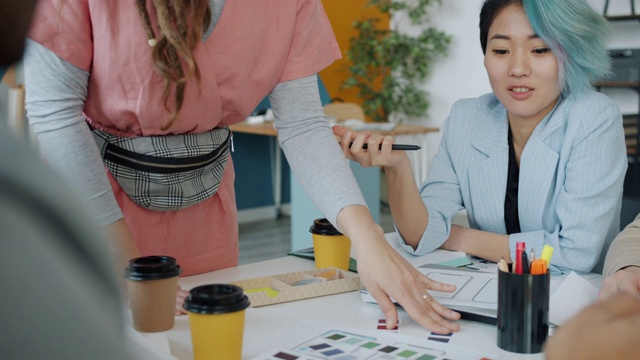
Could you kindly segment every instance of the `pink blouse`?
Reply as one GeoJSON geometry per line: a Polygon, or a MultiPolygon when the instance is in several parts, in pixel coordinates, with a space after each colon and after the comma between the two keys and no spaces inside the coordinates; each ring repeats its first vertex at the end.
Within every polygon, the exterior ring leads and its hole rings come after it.
{"type": "MultiPolygon", "coordinates": [[[[46,47],[71,64],[90,73],[84,113],[90,126],[121,136],[132,136],[203,132],[217,126],[230,125],[244,120],[277,83],[308,76],[318,72],[341,56],[339,49],[320,0],[231,0],[226,2],[219,20],[212,34],[193,51],[201,73],[201,85],[192,80],[187,86],[183,106],[176,122],[166,131],[159,129],[169,115],[161,101],[164,80],[152,69],[150,47],[133,1],[75,0],[40,0],[30,38],[46,47]]],[[[142,255],[161,254],[176,257],[186,276],[237,265],[238,255],[237,213],[233,183],[235,175],[233,165],[229,160],[219,191],[214,196],[199,204],[177,212],[156,212],[141,208],[131,201],[109,174],[114,193],[142,255]]],[[[154,9],[149,3],[148,10],[153,20],[154,9]]],[[[151,23],[158,35],[157,22],[151,23]]]]}

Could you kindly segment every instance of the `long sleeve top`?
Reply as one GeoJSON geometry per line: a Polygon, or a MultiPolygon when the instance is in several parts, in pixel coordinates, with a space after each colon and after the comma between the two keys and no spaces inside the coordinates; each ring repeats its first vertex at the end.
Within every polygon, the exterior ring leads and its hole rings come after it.
{"type": "MultiPolygon", "coordinates": [[[[183,107],[176,122],[166,132],[161,129],[169,114],[160,101],[164,82],[151,66],[151,50],[133,2],[90,0],[67,0],[60,7],[57,0],[43,0],[39,4],[25,59],[28,117],[37,135],[44,158],[65,177],[88,204],[91,217],[100,225],[106,225],[124,217],[142,254],[165,254],[175,256],[187,275],[237,265],[237,214],[233,181],[235,175],[232,162],[228,163],[218,192],[209,199],[183,210],[166,213],[154,212],[139,207],[129,199],[112,176],[105,170],[89,129],[95,128],[120,136],[138,136],[189,133],[206,131],[214,127],[230,125],[244,120],[264,97],[269,95],[275,113],[280,143],[297,178],[329,220],[335,224],[338,213],[346,206],[355,204],[367,206],[322,111],[315,74],[341,56],[320,0],[268,1],[235,0],[230,2],[211,1],[214,19],[212,26],[194,52],[201,74],[200,88],[194,80],[187,85],[183,107]],[[317,167],[322,167],[329,176],[317,176],[317,167]]],[[[155,11],[148,1],[148,10],[153,20],[155,11]]],[[[151,26],[158,29],[154,19],[151,26]]]]}
{"type": "MultiPolygon", "coordinates": [[[[515,258],[516,242],[525,241],[527,249],[534,249],[538,255],[545,244],[555,248],[551,263],[551,270],[558,272],[573,270],[582,272],[601,271],[604,252],[619,230],[619,219],[624,177],[627,166],[622,117],[616,105],[605,95],[592,91],[562,98],[555,107],[534,129],[521,155],[518,192],[518,209],[521,232],[509,235],[510,257],[515,258]]],[[[471,228],[505,235],[504,208],[509,157],[508,134],[509,128],[506,110],[492,93],[475,99],[466,99],[456,102],[443,126],[443,138],[427,179],[419,190],[429,213],[428,225],[416,250],[405,244],[406,250],[421,255],[440,247],[449,237],[452,219],[462,208],[466,209],[471,228]]]]}

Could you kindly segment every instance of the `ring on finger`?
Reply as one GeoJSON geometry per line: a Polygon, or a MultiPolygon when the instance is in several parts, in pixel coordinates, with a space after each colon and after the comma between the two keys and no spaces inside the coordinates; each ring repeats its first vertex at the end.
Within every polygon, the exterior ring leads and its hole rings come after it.
{"type": "Polygon", "coordinates": [[[428,301],[429,302],[433,299],[431,295],[427,292],[424,292],[426,293],[422,295],[422,298],[428,301]]]}

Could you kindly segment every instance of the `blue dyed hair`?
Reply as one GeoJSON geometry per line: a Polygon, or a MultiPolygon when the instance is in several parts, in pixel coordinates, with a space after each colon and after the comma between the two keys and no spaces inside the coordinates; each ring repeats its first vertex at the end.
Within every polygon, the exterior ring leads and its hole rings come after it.
{"type": "Polygon", "coordinates": [[[610,59],[605,44],[605,38],[609,30],[607,21],[584,0],[486,0],[483,6],[480,18],[481,44],[484,52],[486,48],[488,30],[500,9],[509,5],[521,3],[534,31],[556,55],[559,65],[559,80],[563,95],[584,91],[592,88],[592,84],[597,81],[602,80],[609,74],[609,63],[610,59]]]}

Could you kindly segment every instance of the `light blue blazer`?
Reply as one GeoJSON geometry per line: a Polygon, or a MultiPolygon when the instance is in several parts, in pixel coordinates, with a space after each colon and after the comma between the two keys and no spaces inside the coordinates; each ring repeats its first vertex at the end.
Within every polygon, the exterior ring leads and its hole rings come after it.
{"type": "MultiPolygon", "coordinates": [[[[521,154],[518,197],[519,218],[522,232],[509,237],[511,257],[515,258],[515,242],[524,241],[528,252],[532,249],[539,255],[544,244],[553,245],[552,272],[571,270],[582,272],[601,271],[604,256],[603,251],[619,231],[619,219],[624,178],[627,167],[627,159],[621,112],[607,96],[594,91],[561,99],[556,106],[536,127],[521,154]]],[[[449,236],[452,220],[460,210],[466,209],[471,228],[505,235],[504,207],[509,159],[507,112],[493,93],[474,99],[464,99],[456,102],[443,126],[443,137],[427,179],[419,190],[429,212],[429,223],[415,252],[410,246],[403,244],[408,252],[420,255],[434,250],[441,246],[449,236]]]]}

